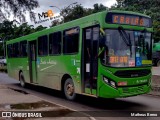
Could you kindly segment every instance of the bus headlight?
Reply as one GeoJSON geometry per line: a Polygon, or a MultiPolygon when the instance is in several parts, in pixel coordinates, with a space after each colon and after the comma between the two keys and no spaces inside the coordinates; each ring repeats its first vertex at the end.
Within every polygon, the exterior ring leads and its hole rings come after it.
{"type": "Polygon", "coordinates": [[[111,86],[112,87],[116,88],[116,83],[113,81],[105,77],[103,77],[104,82],[111,86]]]}
{"type": "Polygon", "coordinates": [[[111,87],[112,85],[115,89],[116,87],[116,86],[115,82],[111,81],[110,80],[111,87]]]}
{"type": "Polygon", "coordinates": [[[103,80],[108,84],[109,84],[109,80],[107,78],[103,77],[103,80]]]}

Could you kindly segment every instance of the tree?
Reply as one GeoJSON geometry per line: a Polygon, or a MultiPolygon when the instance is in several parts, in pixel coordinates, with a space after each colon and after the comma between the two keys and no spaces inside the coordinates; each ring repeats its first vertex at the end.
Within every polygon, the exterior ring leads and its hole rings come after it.
{"type": "Polygon", "coordinates": [[[2,21],[4,22],[0,23],[0,39],[3,40],[3,39],[7,40],[16,38],[30,34],[35,32],[40,31],[44,29],[46,29],[46,27],[44,27],[41,25],[35,28],[34,27],[33,25],[28,25],[28,24],[27,22],[22,24],[18,26],[15,24],[15,21],[2,21]]]}
{"type": "Polygon", "coordinates": [[[48,27],[42,27],[44,26],[40,25],[39,26],[35,28],[32,32],[32,33],[46,29],[48,27]]]}
{"type": "Polygon", "coordinates": [[[160,21],[153,20],[155,21],[153,21],[154,33],[154,42],[159,42],[160,40],[160,21]]]}
{"type": "Polygon", "coordinates": [[[100,11],[108,10],[108,8],[102,4],[99,4],[97,3],[93,5],[94,7],[94,8],[92,12],[93,13],[102,12],[100,11]]]}
{"type": "Polygon", "coordinates": [[[80,18],[84,16],[84,11],[85,13],[83,6],[80,5],[82,4],[77,4],[77,5],[69,7],[67,7],[63,9],[62,10],[60,14],[63,18],[63,22],[66,22],[80,18]]]}
{"type": "Polygon", "coordinates": [[[30,34],[35,32],[40,31],[44,29],[46,29],[46,27],[44,27],[41,25],[35,28],[34,27],[33,25],[28,25],[28,23],[24,23],[18,26],[14,23],[18,23],[15,21],[2,21],[4,22],[0,23],[0,54],[3,55],[4,51],[5,44],[7,40],[15,39],[16,38],[30,34]]]}
{"type": "Polygon", "coordinates": [[[33,20],[35,17],[34,13],[32,11],[33,9],[38,7],[39,5],[37,0],[0,0],[0,17],[1,21],[6,20],[7,20],[7,19],[12,13],[14,16],[14,17],[19,19],[21,23],[22,22],[26,21],[25,20],[25,16],[27,10],[28,11],[30,15],[31,20],[33,20]]]}
{"type": "Polygon", "coordinates": [[[3,56],[4,53],[3,48],[3,43],[0,43],[0,56],[3,56]]]}
{"type": "Polygon", "coordinates": [[[49,27],[51,27],[61,24],[63,22],[63,18],[61,22],[58,18],[57,20],[54,20],[50,23],[53,24],[49,27]]]}
{"type": "Polygon", "coordinates": [[[8,39],[9,35],[10,37],[14,32],[14,28],[13,30],[14,24],[13,25],[14,21],[8,21],[6,20],[1,23],[0,24],[0,36],[1,40],[5,40],[8,39]]]}
{"type": "Polygon", "coordinates": [[[73,6],[70,6],[66,7],[61,10],[60,15],[64,18],[61,20],[56,20],[52,21],[52,23],[51,27],[54,26],[55,26],[62,23],[71,21],[85,16],[95,13],[103,11],[108,9],[107,7],[101,4],[94,4],[93,7],[94,7],[93,9],[89,8],[84,8],[81,4],[77,4],[73,6]]]}

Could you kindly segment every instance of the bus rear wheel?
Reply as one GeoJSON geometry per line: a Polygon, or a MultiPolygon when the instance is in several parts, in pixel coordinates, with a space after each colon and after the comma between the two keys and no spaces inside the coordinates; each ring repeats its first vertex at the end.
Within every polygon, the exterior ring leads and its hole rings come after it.
{"type": "Polygon", "coordinates": [[[26,85],[24,77],[22,71],[19,76],[20,78],[19,77],[21,87],[25,87],[26,85]]]}
{"type": "Polygon", "coordinates": [[[74,100],[76,96],[74,84],[72,79],[70,78],[68,78],[65,82],[64,87],[64,91],[65,97],[69,100],[74,100]]]}

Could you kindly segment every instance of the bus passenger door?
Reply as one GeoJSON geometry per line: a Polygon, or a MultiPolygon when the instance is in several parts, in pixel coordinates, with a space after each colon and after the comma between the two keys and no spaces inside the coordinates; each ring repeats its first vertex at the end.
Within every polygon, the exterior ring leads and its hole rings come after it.
{"type": "Polygon", "coordinates": [[[83,93],[94,95],[96,96],[97,94],[97,84],[98,68],[98,52],[99,36],[99,26],[94,26],[92,27],[91,27],[83,29],[83,45],[82,50],[83,48],[82,57],[82,87],[83,93]]]}
{"type": "Polygon", "coordinates": [[[29,44],[29,69],[30,79],[30,83],[37,83],[37,63],[36,65],[37,57],[36,47],[37,48],[36,40],[32,41],[30,41],[29,44]]]}

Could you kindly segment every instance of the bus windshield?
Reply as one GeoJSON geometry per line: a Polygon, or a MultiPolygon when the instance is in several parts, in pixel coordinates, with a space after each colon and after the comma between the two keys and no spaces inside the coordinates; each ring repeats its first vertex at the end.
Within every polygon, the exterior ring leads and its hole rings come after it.
{"type": "Polygon", "coordinates": [[[101,58],[102,63],[107,66],[116,67],[134,67],[147,66],[152,64],[151,59],[151,50],[152,52],[151,45],[152,41],[151,34],[150,32],[142,31],[133,31],[125,30],[121,31],[121,30],[110,29],[106,29],[105,32],[105,49],[104,53],[101,58]]]}

